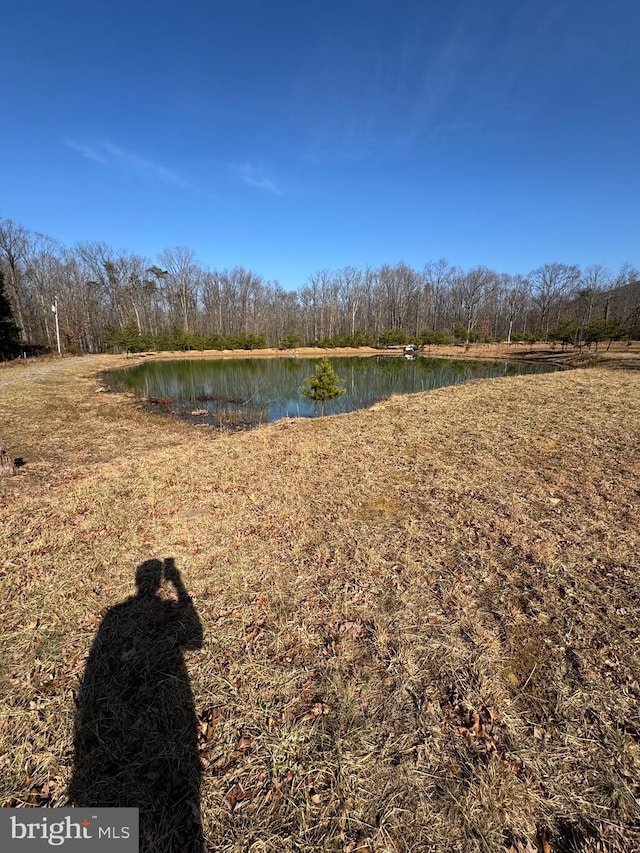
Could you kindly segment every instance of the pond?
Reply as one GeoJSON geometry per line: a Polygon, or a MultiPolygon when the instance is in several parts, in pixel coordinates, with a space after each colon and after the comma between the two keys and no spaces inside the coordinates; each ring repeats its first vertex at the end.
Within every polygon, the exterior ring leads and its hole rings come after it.
{"type": "MultiPolygon", "coordinates": [[[[281,357],[268,359],[164,360],[145,362],[131,368],[104,374],[104,382],[114,390],[132,392],[144,399],[156,410],[197,423],[232,429],[241,429],[289,417],[311,417],[320,414],[320,406],[302,395],[300,389],[305,379],[315,372],[318,359],[281,357]]],[[[396,356],[354,356],[329,359],[344,384],[345,394],[325,404],[325,415],[348,412],[369,406],[392,395],[420,392],[477,379],[546,372],[557,369],[551,366],[520,363],[438,359],[417,357],[410,360],[396,356]]]]}

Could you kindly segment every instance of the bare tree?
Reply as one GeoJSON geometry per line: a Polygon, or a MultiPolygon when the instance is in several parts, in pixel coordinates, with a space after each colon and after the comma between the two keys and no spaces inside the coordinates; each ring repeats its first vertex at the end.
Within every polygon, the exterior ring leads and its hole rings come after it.
{"type": "Polygon", "coordinates": [[[33,342],[38,344],[45,343],[51,349],[55,343],[55,334],[51,307],[64,279],[64,262],[62,258],[64,250],[60,244],[44,235],[35,234],[31,246],[31,252],[26,262],[24,276],[29,292],[29,307],[32,314],[30,324],[33,334],[33,342]]]}
{"type": "Polygon", "coordinates": [[[328,307],[332,290],[332,275],[326,270],[322,270],[309,275],[308,285],[302,289],[301,296],[307,315],[306,325],[308,330],[306,337],[308,341],[311,333],[314,341],[323,340],[327,335],[327,328],[329,316],[328,307]]]}
{"type": "MultiPolygon", "coordinates": [[[[530,286],[527,280],[521,275],[510,276],[506,284],[506,288],[503,296],[503,300],[507,330],[506,338],[507,342],[511,344],[514,324],[518,318],[524,315],[527,303],[530,286]]],[[[523,326],[522,330],[524,333],[525,329],[523,326]]]]}
{"type": "Polygon", "coordinates": [[[356,333],[358,319],[362,308],[365,289],[362,273],[353,267],[347,265],[336,273],[339,284],[340,308],[344,321],[343,330],[353,338],[356,333]]]}
{"type": "Polygon", "coordinates": [[[455,289],[459,305],[460,312],[459,316],[461,323],[466,329],[466,342],[470,342],[471,334],[478,322],[481,310],[490,294],[498,287],[498,278],[496,273],[480,265],[457,277],[455,285],[455,289]]]}
{"type": "Polygon", "coordinates": [[[551,324],[556,319],[555,315],[563,297],[575,287],[580,277],[580,268],[576,265],[568,265],[556,262],[546,264],[532,271],[528,277],[531,284],[531,296],[539,311],[539,331],[548,335],[551,324]]]}
{"type": "Polygon", "coordinates": [[[572,301],[571,312],[574,316],[577,327],[576,340],[581,340],[583,331],[590,323],[599,310],[604,309],[607,295],[611,288],[612,278],[610,271],[602,264],[588,266],[582,273],[572,293],[572,301]]]}
{"type": "Polygon", "coordinates": [[[452,322],[449,314],[451,298],[451,292],[454,281],[458,275],[458,271],[455,267],[450,265],[446,259],[442,258],[435,262],[428,262],[425,266],[423,276],[425,288],[429,295],[429,303],[425,318],[430,330],[438,330],[452,322]]]}
{"type": "Polygon", "coordinates": [[[418,336],[424,331],[450,331],[457,324],[467,342],[479,331],[512,340],[516,332],[536,331],[548,334],[552,326],[565,319],[582,330],[599,322],[620,324],[634,334],[640,321],[640,272],[625,264],[616,276],[597,263],[581,272],[578,266],[559,263],[544,264],[526,276],[499,274],[481,265],[465,271],[442,259],[427,263],[421,271],[403,263],[359,270],[349,266],[313,273],[300,290],[287,292],[276,282],[265,282],[259,274],[240,266],[220,272],[205,271],[192,250],[180,247],[164,250],[155,266],[143,257],[99,242],[81,243],[69,249],[44,236],[32,233],[8,219],[0,220],[0,263],[13,316],[21,328],[22,342],[54,344],[51,305],[58,296],[60,329],[66,346],[92,352],[102,348],[107,331],[121,331],[129,327],[141,335],[179,328],[187,335],[234,337],[264,333],[271,344],[290,336],[302,336],[307,342],[356,336],[360,331],[377,338],[390,328],[401,335],[418,336]]]}
{"type": "Polygon", "coordinates": [[[190,317],[196,310],[198,298],[198,285],[200,281],[202,269],[197,262],[193,251],[183,247],[166,248],[157,258],[166,269],[166,274],[162,278],[168,303],[170,307],[179,319],[183,332],[188,333],[190,329],[190,317]]]}

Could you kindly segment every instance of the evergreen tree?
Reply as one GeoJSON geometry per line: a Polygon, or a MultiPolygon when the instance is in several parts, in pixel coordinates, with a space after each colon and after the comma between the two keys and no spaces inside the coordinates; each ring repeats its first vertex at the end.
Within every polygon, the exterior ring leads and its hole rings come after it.
{"type": "Polygon", "coordinates": [[[324,416],[324,405],[327,400],[333,399],[345,393],[345,389],[341,387],[343,380],[337,375],[328,358],[324,357],[318,363],[316,373],[304,380],[303,386],[300,390],[303,395],[313,400],[321,405],[321,412],[324,416]]]}
{"type": "Polygon", "coordinates": [[[14,320],[10,303],[4,289],[4,275],[0,269],[0,358],[5,359],[17,356],[21,352],[21,347],[19,329],[14,320]]]}
{"type": "Polygon", "coordinates": [[[581,332],[580,325],[576,320],[564,318],[554,327],[549,331],[549,339],[553,341],[560,341],[562,344],[562,351],[564,352],[566,345],[570,343],[576,346],[581,332]]]}
{"type": "Polygon", "coordinates": [[[592,343],[595,343],[595,351],[598,352],[598,344],[603,341],[608,339],[607,351],[609,349],[613,340],[618,340],[624,335],[625,331],[624,327],[618,322],[614,320],[606,320],[602,319],[592,321],[584,330],[585,343],[590,347],[592,343]]]}

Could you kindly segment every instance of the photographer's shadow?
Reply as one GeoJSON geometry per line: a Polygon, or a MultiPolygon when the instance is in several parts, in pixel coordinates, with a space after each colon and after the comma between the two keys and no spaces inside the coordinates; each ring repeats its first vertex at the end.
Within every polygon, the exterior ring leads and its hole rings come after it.
{"type": "Polygon", "coordinates": [[[73,805],[103,807],[138,807],[140,811],[140,850],[167,853],[200,853],[202,846],[200,819],[200,771],[197,723],[193,699],[182,650],[202,648],[202,626],[172,559],[147,561],[138,567],[136,575],[138,594],[111,609],[103,620],[92,647],[78,698],[74,738],[75,762],[68,796],[73,805]],[[178,600],[168,601],[158,595],[164,578],[174,585],[178,600]]]}

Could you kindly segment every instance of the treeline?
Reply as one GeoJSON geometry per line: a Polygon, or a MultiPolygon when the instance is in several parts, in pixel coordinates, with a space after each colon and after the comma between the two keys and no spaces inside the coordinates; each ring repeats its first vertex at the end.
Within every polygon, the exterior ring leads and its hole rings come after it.
{"type": "Polygon", "coordinates": [[[640,272],[629,264],[614,273],[600,264],[586,267],[550,262],[526,274],[508,275],[480,266],[465,270],[444,260],[427,263],[419,270],[402,263],[361,270],[352,267],[315,272],[295,291],[285,291],[281,285],[242,267],[213,271],[198,261],[193,251],[180,247],[166,249],[154,260],[100,243],[79,243],[69,248],[7,219],[0,220],[0,270],[22,348],[56,348],[55,315],[51,307],[56,304],[62,348],[69,352],[97,352],[111,350],[260,348],[266,346],[348,346],[489,341],[556,340],[576,344],[609,339],[640,339],[640,272]]]}

